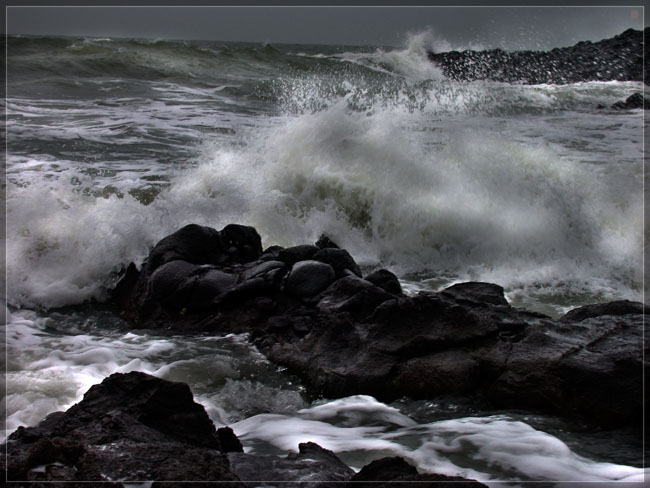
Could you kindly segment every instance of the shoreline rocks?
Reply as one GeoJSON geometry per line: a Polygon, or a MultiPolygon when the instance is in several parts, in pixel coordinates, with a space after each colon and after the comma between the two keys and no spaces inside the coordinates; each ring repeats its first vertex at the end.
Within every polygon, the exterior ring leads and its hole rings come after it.
{"type": "MultiPolygon", "coordinates": [[[[63,412],[52,413],[36,427],[21,427],[8,438],[4,446],[7,456],[2,457],[2,467],[11,483],[33,487],[55,482],[71,487],[74,483],[100,482],[107,486],[121,487],[128,482],[153,482],[152,486],[170,486],[177,482],[219,482],[219,486],[252,488],[264,480],[264,486],[278,487],[291,486],[328,487],[334,482],[347,484],[358,476],[333,453],[312,442],[299,444],[299,453],[290,453],[285,457],[256,455],[244,452],[241,443],[228,427],[216,429],[202,406],[194,402],[188,385],[164,380],[139,372],[116,373],[89,389],[82,401],[63,412]]],[[[377,461],[364,472],[364,480],[398,480],[427,481],[433,479],[451,479],[441,475],[420,474],[400,458],[391,458],[384,464],[400,466],[398,470],[377,469],[377,461]]],[[[484,487],[481,483],[454,477],[455,486],[484,487]]]]}
{"type": "Polygon", "coordinates": [[[438,292],[404,296],[397,277],[388,270],[378,270],[364,278],[351,255],[338,247],[300,246],[262,250],[260,237],[252,227],[230,225],[220,231],[193,225],[182,228],[156,245],[139,273],[132,264],[115,291],[115,304],[134,327],[172,330],[176,333],[250,333],[249,338],[268,358],[302,378],[311,394],[333,398],[365,393],[386,402],[405,396],[425,400],[448,394],[467,397],[471,401],[492,408],[518,408],[558,414],[603,427],[643,426],[643,376],[649,368],[643,360],[644,305],[632,302],[590,306],[575,310],[558,320],[510,306],[500,286],[488,283],[460,283],[438,292]]]}
{"type": "Polygon", "coordinates": [[[495,49],[483,51],[456,51],[428,54],[429,59],[441,68],[445,76],[456,81],[466,81],[487,80],[512,83],[519,82],[530,84],[564,84],[588,81],[641,81],[650,79],[648,67],[643,61],[643,45],[650,35],[650,27],[642,31],[629,29],[617,36],[596,42],[584,41],[570,47],[556,48],[550,51],[526,51],[508,52],[501,49],[495,49]]]}

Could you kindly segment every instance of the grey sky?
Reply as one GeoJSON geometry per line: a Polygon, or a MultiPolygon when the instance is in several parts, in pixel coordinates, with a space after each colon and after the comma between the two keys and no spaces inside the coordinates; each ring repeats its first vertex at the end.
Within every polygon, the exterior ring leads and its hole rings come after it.
{"type": "Polygon", "coordinates": [[[259,7],[31,7],[9,7],[7,11],[7,30],[8,34],[90,36],[202,39],[280,43],[367,44],[404,46],[409,32],[420,32],[430,29],[438,44],[454,49],[470,47],[502,47],[508,49],[549,49],[553,47],[571,45],[582,40],[595,41],[618,34],[628,28],[643,29],[643,7],[389,7],[259,7]]]}

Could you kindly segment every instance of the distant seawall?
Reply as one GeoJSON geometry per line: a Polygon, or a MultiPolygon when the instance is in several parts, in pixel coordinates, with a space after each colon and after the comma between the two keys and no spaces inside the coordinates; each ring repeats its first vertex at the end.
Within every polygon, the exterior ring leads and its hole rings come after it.
{"type": "Polygon", "coordinates": [[[644,67],[643,46],[650,33],[650,27],[642,31],[630,29],[615,37],[596,42],[584,41],[570,47],[554,49],[550,51],[525,51],[507,52],[501,49],[481,51],[456,51],[428,54],[429,59],[441,68],[446,77],[459,81],[486,80],[508,82],[521,82],[529,84],[563,84],[587,81],[640,81],[649,80],[647,62],[644,67]]]}

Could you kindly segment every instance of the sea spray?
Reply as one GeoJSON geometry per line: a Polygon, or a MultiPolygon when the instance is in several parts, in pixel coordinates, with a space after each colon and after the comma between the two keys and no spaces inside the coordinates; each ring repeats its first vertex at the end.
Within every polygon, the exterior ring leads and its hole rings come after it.
{"type": "MultiPolygon", "coordinates": [[[[116,271],[130,262],[140,263],[154,242],[189,222],[219,227],[234,221],[256,226],[266,245],[291,245],[314,241],[321,233],[328,233],[366,266],[389,266],[404,276],[419,272],[448,277],[446,283],[469,279],[493,281],[505,286],[511,296],[565,296],[560,306],[569,305],[579,296],[639,298],[640,294],[640,262],[642,251],[642,190],[636,153],[624,148],[619,165],[607,164],[616,135],[631,136],[636,126],[627,118],[614,128],[608,118],[589,120],[575,113],[578,139],[588,141],[592,131],[609,122],[608,146],[576,153],[576,140],[566,140],[550,131],[551,143],[545,142],[542,134],[526,139],[527,132],[539,131],[539,124],[485,115],[469,119],[462,114],[441,116],[435,96],[426,99],[422,110],[412,111],[411,99],[390,99],[363,112],[355,108],[357,92],[352,92],[318,110],[285,115],[237,129],[237,137],[204,137],[194,162],[181,167],[158,166],[149,179],[162,179],[145,202],[136,191],[151,182],[127,177],[129,170],[92,172],[77,163],[47,162],[57,167],[43,178],[35,171],[11,174],[8,190],[8,296],[10,304],[52,307],[105,297],[116,271]]],[[[557,116],[541,121],[550,125],[557,116]]]]}

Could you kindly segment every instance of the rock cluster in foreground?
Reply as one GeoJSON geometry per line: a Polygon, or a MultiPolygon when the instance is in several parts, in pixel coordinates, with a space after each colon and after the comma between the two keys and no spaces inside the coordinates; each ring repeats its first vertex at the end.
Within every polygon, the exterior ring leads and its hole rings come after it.
{"type": "Polygon", "coordinates": [[[227,427],[216,430],[203,407],[194,402],[187,384],[171,382],[133,371],[126,374],[115,373],[87,391],[83,400],[66,411],[51,414],[36,427],[20,428],[9,437],[3,449],[8,455],[2,458],[8,481],[33,487],[46,486],[43,482],[66,482],[57,486],[74,486],[77,482],[100,481],[105,486],[123,487],[123,482],[154,481],[153,487],[175,486],[174,481],[218,481],[220,487],[253,487],[265,480],[264,486],[355,487],[364,486],[357,481],[373,482],[367,486],[377,486],[376,481],[443,481],[434,486],[485,487],[480,482],[433,474],[421,474],[401,458],[387,458],[373,462],[356,474],[333,453],[311,442],[299,444],[299,452],[283,457],[246,454],[234,433],[227,427]]]}
{"type": "Polygon", "coordinates": [[[554,49],[550,51],[525,51],[509,52],[499,49],[480,51],[473,51],[429,53],[429,59],[441,68],[446,77],[459,81],[487,80],[505,82],[523,82],[529,84],[562,84],[591,81],[642,81],[650,79],[648,68],[643,62],[644,42],[650,35],[650,27],[642,31],[629,29],[617,36],[597,42],[584,41],[570,47],[554,49]]]}
{"type": "Polygon", "coordinates": [[[643,360],[644,307],[640,303],[625,301],[580,307],[558,320],[510,306],[500,285],[485,283],[459,283],[441,291],[405,296],[396,277],[389,270],[379,270],[364,276],[350,254],[323,237],[316,244],[282,248],[276,246],[263,250],[258,233],[252,227],[230,224],[221,231],[191,224],[158,242],[139,272],[132,264],[115,290],[114,300],[127,320],[139,328],[165,328],[181,333],[212,333],[249,332],[250,338],[269,359],[299,375],[313,394],[333,398],[366,393],[386,402],[403,396],[431,399],[447,395],[497,409],[518,408],[555,413],[604,427],[643,425],[643,376],[649,366],[643,360]]]}

